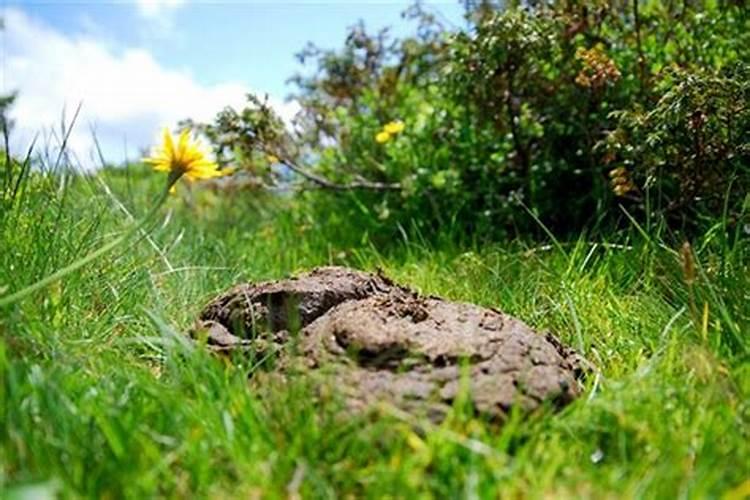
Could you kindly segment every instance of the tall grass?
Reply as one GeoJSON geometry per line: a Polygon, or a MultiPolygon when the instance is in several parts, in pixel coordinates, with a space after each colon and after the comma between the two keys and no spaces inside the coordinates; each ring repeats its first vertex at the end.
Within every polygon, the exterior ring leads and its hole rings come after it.
{"type": "MultiPolygon", "coordinates": [[[[0,484],[5,497],[24,494],[99,497],[197,496],[246,497],[414,496],[715,497],[750,488],[750,342],[749,241],[726,221],[720,221],[682,252],[682,241],[657,226],[608,236],[584,234],[576,241],[457,244],[449,235],[440,244],[424,242],[412,231],[386,246],[374,244],[351,223],[332,223],[324,215],[306,213],[290,201],[251,193],[226,194],[182,187],[150,232],[26,299],[0,310],[1,423],[0,428],[0,484]],[[353,418],[340,412],[338,400],[314,401],[303,379],[252,390],[246,381],[253,368],[240,358],[229,364],[184,341],[183,334],[207,299],[238,281],[274,278],[321,264],[343,264],[370,270],[378,269],[424,292],[501,308],[541,330],[551,329],[596,365],[582,397],[558,414],[548,409],[528,417],[514,415],[500,428],[460,408],[440,427],[388,411],[353,418]]],[[[0,228],[0,297],[33,283],[123,233],[163,187],[163,179],[135,165],[85,174],[68,172],[64,158],[56,168],[5,161],[0,228]]]]}

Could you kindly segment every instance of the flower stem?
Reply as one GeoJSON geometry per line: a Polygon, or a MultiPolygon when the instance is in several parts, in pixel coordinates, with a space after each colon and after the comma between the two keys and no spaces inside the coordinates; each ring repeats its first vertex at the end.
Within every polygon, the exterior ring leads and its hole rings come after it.
{"type": "Polygon", "coordinates": [[[0,297],[0,308],[14,303],[43,288],[59,280],[109,252],[120,245],[141,228],[152,218],[167,199],[171,186],[178,180],[171,175],[166,188],[149,211],[144,217],[115,239],[67,266],[24,288],[16,292],[4,297],[0,297]]]}

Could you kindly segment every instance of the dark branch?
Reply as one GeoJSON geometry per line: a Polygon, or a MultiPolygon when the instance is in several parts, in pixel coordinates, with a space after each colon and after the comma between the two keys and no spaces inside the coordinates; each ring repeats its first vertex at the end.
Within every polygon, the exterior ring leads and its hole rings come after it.
{"type": "Polygon", "coordinates": [[[280,157],[280,162],[296,173],[323,188],[340,191],[351,190],[375,190],[379,191],[400,190],[402,186],[398,183],[391,183],[375,182],[363,180],[355,181],[345,184],[339,184],[305,169],[301,167],[287,157],[280,157]]]}

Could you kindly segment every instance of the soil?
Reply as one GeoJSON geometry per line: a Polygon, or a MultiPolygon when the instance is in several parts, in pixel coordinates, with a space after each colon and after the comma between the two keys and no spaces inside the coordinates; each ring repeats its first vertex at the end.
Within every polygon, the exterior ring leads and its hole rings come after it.
{"type": "MultiPolygon", "coordinates": [[[[248,339],[263,336],[270,332],[288,331],[298,329],[307,325],[334,306],[345,301],[364,298],[377,293],[386,293],[393,288],[393,284],[384,277],[341,267],[321,267],[301,276],[283,280],[265,282],[257,284],[248,283],[238,285],[212,300],[202,311],[200,319],[204,321],[214,321],[224,326],[236,337],[248,339]]],[[[237,339],[231,339],[222,336],[214,339],[219,346],[225,342],[236,343],[237,339]]]]}
{"type": "Polygon", "coordinates": [[[421,412],[439,421],[459,397],[468,397],[475,410],[490,417],[502,419],[514,405],[525,411],[532,411],[546,402],[559,407],[575,399],[580,392],[579,381],[583,374],[581,358],[550,334],[539,334],[520,321],[497,310],[420,295],[406,288],[395,285],[385,277],[340,267],[322,267],[295,278],[264,283],[239,285],[218,297],[204,308],[193,334],[204,336],[210,348],[222,352],[240,349],[260,355],[273,352],[280,361],[273,369],[282,371],[291,365],[304,367],[304,371],[340,390],[351,408],[365,408],[376,402],[386,402],[404,410],[421,412]]]}

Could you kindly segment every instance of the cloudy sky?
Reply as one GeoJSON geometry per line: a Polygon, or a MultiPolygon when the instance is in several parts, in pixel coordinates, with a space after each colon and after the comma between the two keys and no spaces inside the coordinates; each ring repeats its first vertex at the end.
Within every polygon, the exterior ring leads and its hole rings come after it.
{"type": "MultiPolygon", "coordinates": [[[[19,96],[11,115],[16,122],[13,145],[16,152],[23,150],[36,132],[47,138],[52,130],[59,130],[63,112],[69,121],[80,102],[81,112],[69,143],[84,167],[93,165],[91,130],[95,130],[108,161],[116,162],[137,157],[141,149],[150,145],[162,127],[175,125],[180,119],[208,120],[225,105],[241,106],[246,92],[267,93],[281,115],[288,117],[294,113],[295,104],[284,100],[292,89],[284,84],[287,78],[300,69],[293,55],[309,41],[330,48],[341,46],[347,27],[362,18],[371,29],[393,25],[395,35],[406,33],[411,26],[399,16],[409,2],[392,0],[346,1],[253,1],[136,0],[128,2],[103,1],[5,0],[1,9],[4,29],[1,33],[0,62],[2,93],[18,90],[19,96]]],[[[452,23],[461,24],[461,10],[458,0],[429,1],[429,5],[452,23]]]]}

